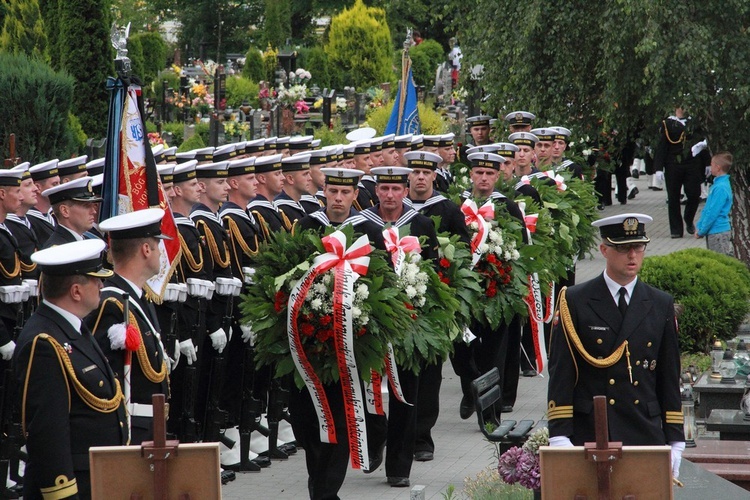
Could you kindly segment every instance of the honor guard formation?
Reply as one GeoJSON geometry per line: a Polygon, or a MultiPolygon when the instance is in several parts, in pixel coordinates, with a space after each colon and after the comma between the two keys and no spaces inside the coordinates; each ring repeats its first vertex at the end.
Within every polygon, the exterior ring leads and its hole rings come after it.
{"type": "MultiPolygon", "coordinates": [[[[564,156],[572,132],[563,126],[534,128],[535,114],[516,110],[503,117],[507,130],[502,142],[491,142],[491,116],[468,117],[469,144],[459,144],[455,135],[376,135],[375,129],[360,129],[350,134],[348,143],[323,147],[311,136],[261,139],[178,153],[160,146],[152,150],[166,204],[100,220],[104,161],[82,157],[0,170],[0,356],[3,369],[2,392],[3,472],[24,498],[90,498],[89,446],[137,445],[154,438],[153,394],[165,394],[168,404],[167,434],[183,443],[220,442],[223,483],[233,480],[236,472],[259,471],[295,454],[305,454],[310,499],[337,498],[350,464],[368,474],[383,474],[391,487],[409,487],[412,464],[451,450],[436,449],[432,433],[442,409],[468,420],[477,409],[471,381],[496,369],[502,398],[484,411],[484,420],[497,425],[500,414],[513,411],[520,376],[534,377],[549,363],[548,421],[552,445],[578,445],[594,440],[592,396],[607,394],[610,438],[628,445],[671,444],[675,477],[684,445],[679,389],[679,357],[672,297],[637,280],[646,247],[648,215],[630,214],[596,220],[596,198],[582,166],[564,156]],[[401,321],[431,324],[409,349],[371,308],[377,292],[380,303],[402,308],[401,321]],[[563,243],[557,217],[544,207],[575,191],[579,205],[572,209],[585,225],[575,244],[563,243]],[[593,281],[575,285],[576,260],[590,250],[597,227],[607,269],[593,281]],[[313,241],[316,249],[270,282],[258,263],[287,259],[283,242],[313,241]],[[386,367],[370,377],[364,367],[344,376],[353,359],[368,359],[357,342],[376,332],[374,324],[395,341],[369,346],[376,367],[386,367]],[[449,358],[464,394],[458,408],[440,408],[444,361],[449,358]],[[299,318],[274,355],[263,337],[273,321],[285,324],[299,310],[299,318]],[[180,248],[160,294],[148,285],[160,272],[167,244],[180,248]],[[302,375],[320,359],[329,359],[341,377],[313,379],[302,375]],[[247,295],[261,286],[275,297],[262,320],[247,295]],[[309,290],[286,294],[281,283],[310,275],[309,290]],[[395,288],[374,288],[384,277],[370,274],[376,260],[395,288]],[[168,237],[161,228],[166,217],[175,220],[176,234],[168,237]],[[557,250],[528,258],[534,244],[557,250]],[[279,353],[287,357],[278,364],[259,362],[279,353]],[[420,315],[432,303],[434,320],[420,315]],[[334,278],[314,281],[330,269],[334,278]]],[[[670,154],[670,141],[657,160],[667,172],[673,237],[694,232],[695,196],[690,191],[684,215],[679,214],[679,188],[669,182],[681,159],[670,154]]],[[[674,141],[680,134],[679,118],[663,123],[667,136],[674,141]]]]}

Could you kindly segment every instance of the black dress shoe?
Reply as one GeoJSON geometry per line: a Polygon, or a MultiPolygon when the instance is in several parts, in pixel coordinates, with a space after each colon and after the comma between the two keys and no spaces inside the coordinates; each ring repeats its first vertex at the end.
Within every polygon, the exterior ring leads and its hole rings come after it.
{"type": "Polygon", "coordinates": [[[470,397],[465,394],[462,398],[460,405],[460,418],[465,420],[471,417],[475,410],[473,403],[470,399],[470,397]]]}
{"type": "Polygon", "coordinates": [[[431,461],[434,459],[434,453],[430,451],[417,451],[414,455],[414,460],[422,462],[431,461]]]}
{"type": "Polygon", "coordinates": [[[295,444],[291,442],[289,443],[285,443],[279,446],[278,448],[283,451],[288,455],[291,455],[297,453],[297,448],[295,444]]]}
{"type": "Polygon", "coordinates": [[[501,407],[501,413],[509,413],[513,411],[513,406],[507,405],[505,405],[501,407]]]}
{"type": "Polygon", "coordinates": [[[599,211],[603,211],[605,208],[603,204],[599,204],[598,206],[597,204],[597,208],[599,211]]]}
{"type": "Polygon", "coordinates": [[[236,475],[234,471],[228,470],[222,470],[221,473],[221,482],[222,484],[226,484],[236,479],[236,475]]]}
{"type": "Polygon", "coordinates": [[[255,458],[250,461],[258,465],[262,468],[270,467],[271,463],[272,463],[270,458],[266,456],[259,456],[255,458]]]}
{"type": "Polygon", "coordinates": [[[628,194],[627,198],[631,200],[634,199],[637,194],[639,194],[639,191],[637,187],[636,187],[628,194]]]}
{"type": "Polygon", "coordinates": [[[528,369],[522,371],[522,375],[525,377],[535,377],[537,374],[536,370],[528,369]]]}
{"type": "Polygon", "coordinates": [[[690,224],[686,226],[686,229],[687,233],[691,235],[695,234],[695,226],[692,224],[690,224]]]}
{"type": "Polygon", "coordinates": [[[671,238],[673,239],[677,239],[682,238],[682,235],[680,234],[671,234],[671,238]]]}
{"type": "Polygon", "coordinates": [[[410,487],[410,482],[408,477],[387,477],[388,484],[392,487],[410,487]]]}
{"type": "Polygon", "coordinates": [[[383,455],[385,444],[384,443],[378,447],[375,454],[371,455],[369,461],[369,468],[362,471],[366,474],[369,474],[375,471],[382,465],[383,459],[383,455]]]}

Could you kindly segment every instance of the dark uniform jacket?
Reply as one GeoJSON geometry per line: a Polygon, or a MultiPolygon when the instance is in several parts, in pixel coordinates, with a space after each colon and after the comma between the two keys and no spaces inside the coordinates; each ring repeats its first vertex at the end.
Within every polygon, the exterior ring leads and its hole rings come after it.
{"type": "Polygon", "coordinates": [[[567,289],[566,298],[569,318],[584,350],[598,363],[607,358],[627,340],[632,372],[631,383],[626,352],[610,367],[596,367],[584,359],[572,340],[568,342],[562,327],[567,315],[560,303],[552,331],[549,364],[548,413],[550,436],[568,436],[575,446],[595,440],[593,397],[600,394],[606,396],[610,441],[621,441],[625,445],[663,445],[673,441],[684,441],[679,385],[680,360],[673,300],[671,296],[638,280],[623,319],[602,275],[594,279],[567,289]]]}
{"type": "Polygon", "coordinates": [[[68,229],[59,224],[55,226],[55,227],[51,235],[43,245],[43,249],[68,243],[72,242],[79,241],[72,232],[68,229]]]}
{"type": "Polygon", "coordinates": [[[323,235],[326,227],[337,226],[350,225],[355,229],[355,234],[366,234],[372,246],[378,249],[382,250],[386,249],[381,227],[359,214],[356,210],[351,208],[349,217],[342,223],[334,223],[329,220],[324,209],[322,209],[300,220],[295,224],[294,231],[313,229],[323,235]]]}
{"type": "Polygon", "coordinates": [[[419,212],[429,218],[436,217],[440,217],[440,223],[438,227],[438,232],[446,232],[460,236],[460,239],[466,243],[470,243],[470,236],[465,221],[465,216],[457,205],[442,195],[433,191],[432,196],[423,202],[409,199],[404,201],[419,212]]]}
{"type": "Polygon", "coordinates": [[[27,213],[30,222],[33,230],[37,238],[38,243],[41,249],[54,230],[55,226],[54,220],[51,215],[43,214],[37,209],[32,207],[27,213]]]}
{"type": "Polygon", "coordinates": [[[436,171],[436,178],[434,184],[434,188],[438,191],[445,193],[449,190],[452,180],[452,176],[449,170],[444,170],[439,167],[436,171]]]}
{"type": "Polygon", "coordinates": [[[391,223],[387,223],[379,216],[379,204],[358,214],[373,223],[374,223],[382,230],[390,226],[398,228],[408,225],[410,226],[409,235],[417,237],[426,236],[426,241],[422,242],[422,246],[421,255],[423,259],[435,259],[438,255],[437,249],[438,245],[436,233],[432,220],[404,204],[404,209],[402,214],[396,222],[391,223]]]}
{"type": "Polygon", "coordinates": [[[301,196],[299,203],[305,211],[306,214],[308,215],[320,209],[325,207],[324,200],[326,198],[321,199],[313,195],[305,194],[301,196]]]}
{"type": "Polygon", "coordinates": [[[22,218],[10,213],[6,218],[5,223],[8,228],[15,238],[18,245],[19,255],[22,265],[22,278],[37,279],[39,275],[36,265],[31,260],[30,256],[39,249],[39,246],[36,235],[30,225],[30,221],[25,217],[22,218]]]}
{"type": "Polygon", "coordinates": [[[15,373],[19,388],[23,388],[21,400],[29,459],[24,479],[24,498],[41,499],[43,494],[56,494],[55,498],[63,498],[88,489],[89,459],[89,448],[93,446],[118,446],[127,444],[128,436],[123,399],[117,404],[116,378],[105,356],[86,328],[81,334],[60,314],[43,302],[27,322],[19,338],[15,356],[15,373]],[[93,408],[83,400],[75,388],[77,384],[96,398],[108,401],[111,407],[93,408]],[[63,352],[56,351],[49,339],[54,339],[63,352]],[[62,361],[66,356],[70,361],[70,370],[66,369],[62,361]]]}
{"type": "MultiPolygon", "coordinates": [[[[211,270],[204,270],[204,256],[207,252],[207,248],[192,220],[179,213],[173,213],[179,234],[182,253],[173,277],[177,282],[186,283],[188,279],[193,278],[205,280],[212,280],[211,270]]],[[[188,295],[181,308],[182,313],[178,319],[178,340],[183,341],[191,338],[195,344],[205,335],[205,322],[206,300],[188,295]],[[199,310],[204,313],[199,325],[199,310]]]]}
{"type": "MultiPolygon", "coordinates": [[[[7,228],[0,227],[0,286],[16,285],[20,285],[22,281],[21,260],[16,240],[7,228]]],[[[8,304],[0,302],[0,342],[0,346],[4,345],[13,340],[13,331],[17,321],[18,314],[21,304],[8,304]]]]}
{"type": "Polygon", "coordinates": [[[358,184],[358,194],[357,199],[353,202],[353,206],[356,210],[361,211],[369,208],[375,206],[374,196],[370,192],[365,184],[361,180],[358,184]]]}
{"type": "MultiPolygon", "coordinates": [[[[151,406],[153,394],[163,394],[169,398],[167,363],[159,337],[159,326],[153,304],[143,296],[138,297],[133,287],[120,276],[116,274],[104,281],[104,287],[101,293],[99,307],[87,316],[84,321],[93,334],[120,382],[124,386],[124,373],[125,351],[112,349],[108,333],[111,326],[124,323],[122,292],[129,293],[129,324],[137,327],[141,335],[141,347],[132,354],[131,375],[131,402],[151,406]]],[[[130,421],[133,428],[131,444],[139,444],[145,436],[152,435],[152,417],[133,416],[130,421]]]]}
{"type": "MultiPolygon", "coordinates": [[[[510,215],[519,220],[522,226],[522,238],[524,243],[528,243],[527,231],[525,229],[525,222],[523,214],[518,206],[515,202],[496,190],[489,197],[496,206],[503,207],[507,210],[510,215]]],[[[474,199],[470,191],[464,191],[461,196],[461,200],[474,199]]],[[[479,206],[487,200],[481,200],[482,202],[475,200],[479,206]]]]}
{"type": "Polygon", "coordinates": [[[262,231],[263,239],[265,241],[269,240],[272,234],[284,230],[285,227],[281,216],[273,203],[262,195],[257,195],[247,206],[248,212],[253,215],[258,222],[262,231]]]}
{"type": "MultiPolygon", "coordinates": [[[[359,183],[360,191],[364,187],[367,191],[372,201],[373,206],[379,202],[378,198],[376,194],[376,182],[372,176],[368,174],[362,176],[359,183]]],[[[367,208],[366,206],[362,209],[367,208]]]]}
{"type": "Polygon", "coordinates": [[[307,214],[303,206],[284,192],[283,192],[277,196],[276,196],[273,203],[282,218],[284,229],[290,232],[295,222],[307,215],[307,214]]]}
{"type": "MultiPolygon", "coordinates": [[[[553,170],[557,173],[564,171],[570,172],[571,176],[579,179],[583,179],[583,169],[581,166],[569,159],[563,159],[560,164],[555,166],[553,170]]],[[[633,162],[632,161],[624,164],[629,165],[633,162]]]]}

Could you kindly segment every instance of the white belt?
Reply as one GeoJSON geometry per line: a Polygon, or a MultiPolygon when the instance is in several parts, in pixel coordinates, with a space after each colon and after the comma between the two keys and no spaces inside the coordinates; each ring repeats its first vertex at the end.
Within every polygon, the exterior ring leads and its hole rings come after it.
{"type": "Polygon", "coordinates": [[[140,417],[148,417],[153,418],[153,405],[149,404],[130,403],[128,409],[131,416],[140,417]]]}

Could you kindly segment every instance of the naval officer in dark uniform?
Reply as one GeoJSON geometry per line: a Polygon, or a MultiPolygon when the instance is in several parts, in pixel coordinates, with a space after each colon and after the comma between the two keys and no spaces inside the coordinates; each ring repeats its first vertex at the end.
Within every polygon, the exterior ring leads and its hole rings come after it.
{"type": "Polygon", "coordinates": [[[579,445],[595,440],[593,396],[606,395],[610,441],[621,441],[625,445],[672,445],[672,473],[677,478],[682,452],[684,448],[683,417],[680,398],[680,359],[673,300],[671,296],[640,281],[638,275],[649,239],[645,232],[645,224],[653,219],[648,215],[629,213],[598,220],[592,223],[600,228],[602,240],[599,248],[606,261],[606,267],[601,275],[585,283],[561,290],[551,340],[549,364],[548,409],[550,444],[554,446],[579,445]]]}
{"type": "Polygon", "coordinates": [[[24,431],[29,456],[25,473],[23,497],[29,499],[54,498],[91,498],[89,462],[89,448],[93,446],[118,446],[127,444],[128,438],[125,411],[121,387],[104,355],[81,319],[98,306],[102,278],[113,275],[111,271],[102,269],[100,255],[105,246],[102,240],[85,240],[34,253],[32,258],[42,271],[42,301],[35,313],[29,319],[20,335],[14,365],[19,387],[23,388],[21,400],[24,431]]]}
{"type": "Polygon", "coordinates": [[[85,239],[84,234],[94,226],[98,210],[97,204],[103,200],[94,193],[91,177],[81,177],[66,183],[57,185],[43,192],[42,195],[49,198],[57,223],[54,230],[48,240],[43,245],[43,249],[62,244],[85,239]]]}

